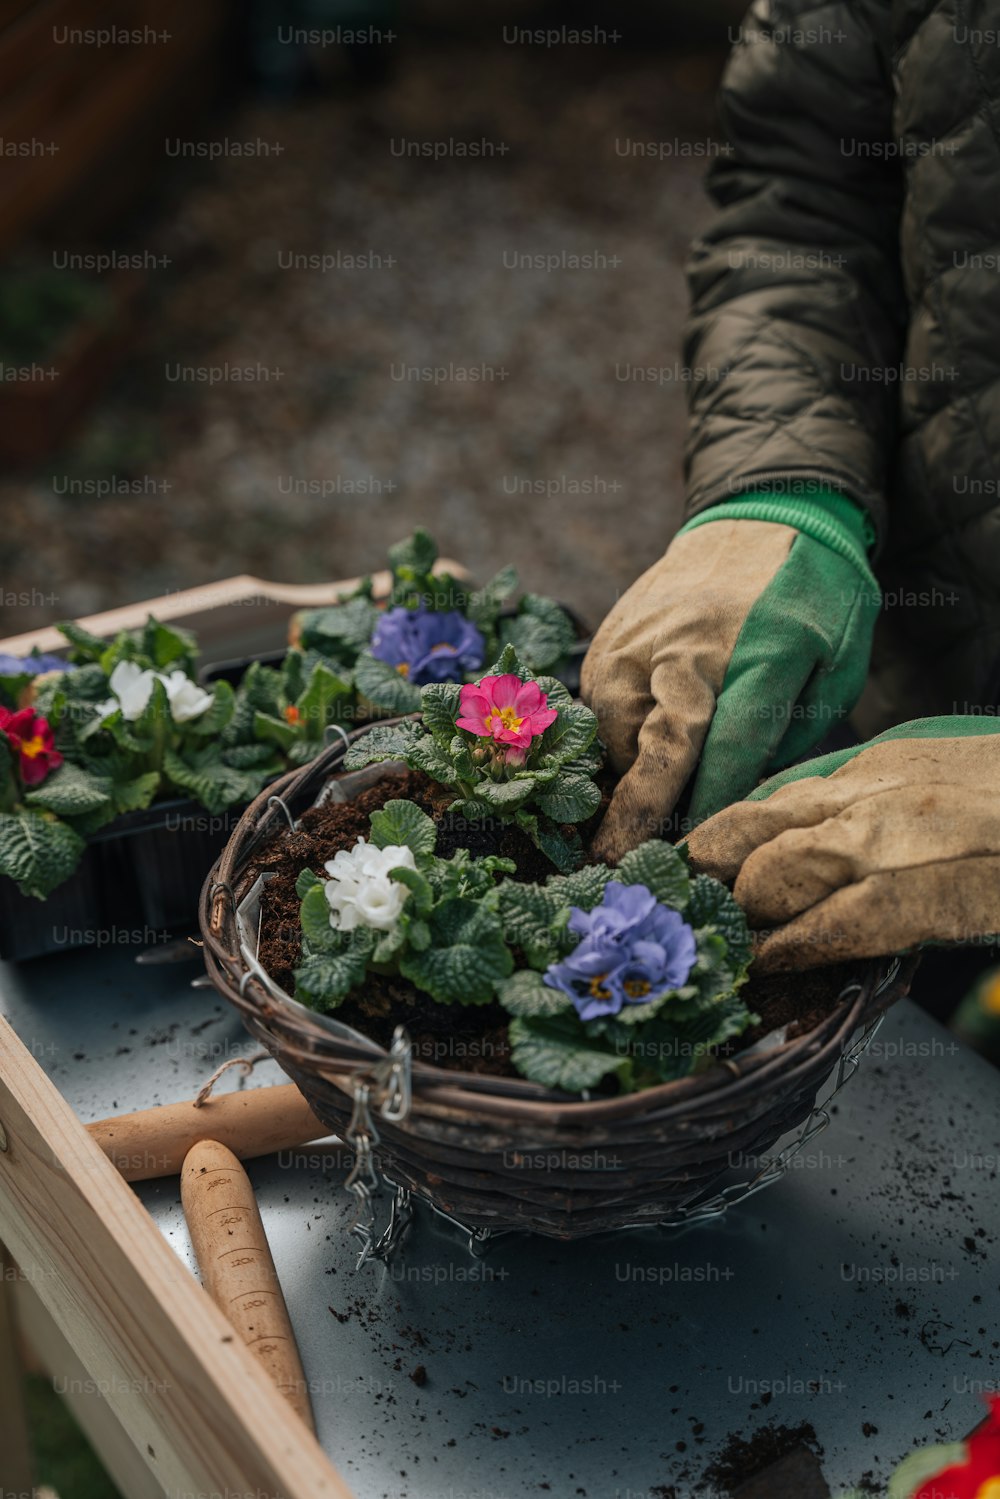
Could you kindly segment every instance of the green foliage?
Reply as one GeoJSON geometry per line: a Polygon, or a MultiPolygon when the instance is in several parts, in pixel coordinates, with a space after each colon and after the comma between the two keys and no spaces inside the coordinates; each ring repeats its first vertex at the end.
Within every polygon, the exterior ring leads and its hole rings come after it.
{"type": "Polygon", "coordinates": [[[408,846],[416,855],[433,853],[436,841],[436,828],[432,818],[422,811],[415,803],[402,799],[387,801],[382,808],[370,813],[371,841],[379,848],[395,845],[408,846]]]}
{"type": "Polygon", "coordinates": [[[400,714],[416,711],[420,705],[420,688],[406,680],[394,666],[373,656],[368,650],[359,655],[354,676],[356,686],[359,693],[370,702],[386,712],[400,714]]]}
{"type": "Polygon", "coordinates": [[[493,856],[473,861],[467,850],[458,850],[447,860],[433,854],[436,832],[432,819],[413,803],[399,798],[370,813],[371,843],[380,849],[398,845],[412,849],[417,868],[397,867],[388,876],[407,888],[407,896],[395,929],[386,933],[357,928],[350,934],[332,926],[325,881],[306,869],[297,882],[303,938],[303,963],[296,971],[297,995],[318,1008],[334,1008],[364,977],[369,964],[390,967],[440,1003],[485,1004],[495,998],[498,985],[510,976],[514,966],[497,909],[497,876],[513,872],[513,862],[493,856]]]}
{"type": "Polygon", "coordinates": [[[572,1093],[588,1091],[616,1072],[622,1082],[626,1081],[631,1071],[630,1059],[592,1042],[574,1014],[564,1012],[544,1017],[526,1019],[516,1016],[508,1026],[512,1060],[519,1073],[546,1087],[572,1093]]]}
{"type": "MultiPolygon", "coordinates": [[[[521,1018],[545,1018],[568,1011],[572,1008],[572,1001],[564,992],[545,984],[541,973],[529,968],[516,971],[500,986],[498,998],[510,1015],[521,1018]]],[[[511,935],[507,932],[508,941],[511,935]]]]}
{"type": "MultiPolygon", "coordinates": [[[[562,686],[552,677],[549,698],[566,713],[559,733],[548,733],[527,781],[477,768],[470,745],[455,730],[459,685],[439,689],[425,705],[420,691],[367,649],[381,614],[368,578],[335,605],[298,615],[298,645],[288,651],[279,669],[252,662],[235,689],[223,680],[211,687],[212,703],[197,718],[174,722],[163,683],[156,681],[144,711],[133,721],[104,708],[112,696],[108,677],[122,661],[164,677],[178,670],[193,679],[198,651],[191,633],[152,616],[140,627],[107,640],[70,621],[61,626],[73,670],[36,685],[35,709],[51,725],[64,765],[35,788],[21,787],[13,765],[0,766],[1,804],[12,816],[46,813],[44,835],[33,820],[9,860],[24,888],[52,889],[53,870],[73,871],[68,852],[113,818],[171,796],[190,795],[215,815],[248,801],[285,768],[306,764],[323,749],[331,728],[354,728],[361,703],[399,715],[422,707],[430,734],[411,724],[374,734],[349,762],[356,765],[376,759],[401,759],[446,785],[479,816],[515,817],[560,868],[571,868],[579,852],[555,825],[583,820],[599,802],[590,779],[599,764],[591,714],[571,704],[562,686]],[[68,835],[46,830],[57,823],[68,835]],[[37,871],[30,849],[38,849],[37,871]]],[[[483,633],[488,653],[499,650],[507,626],[524,653],[522,672],[554,670],[574,638],[571,622],[553,601],[527,594],[508,620],[501,613],[518,584],[514,568],[504,568],[486,586],[471,593],[447,573],[434,572],[439,550],[427,532],[421,529],[389,549],[392,583],[388,606],[464,611],[483,633]]],[[[0,700],[13,709],[31,677],[26,672],[0,681],[0,700]]],[[[452,889],[474,887],[481,876],[449,874],[452,889]]]]}
{"type": "Polygon", "coordinates": [[[23,894],[44,899],[74,871],[85,846],[84,840],[68,823],[41,809],[24,808],[12,813],[0,813],[0,874],[12,879],[23,894]]]}
{"type": "Polygon", "coordinates": [[[686,918],[694,928],[712,927],[725,939],[729,961],[738,968],[748,965],[752,955],[752,943],[744,914],[730,891],[721,882],[701,873],[691,880],[686,918]]]}
{"type": "MultiPolygon", "coordinates": [[[[485,586],[471,591],[447,572],[434,570],[438,561],[438,547],[426,530],[420,528],[387,550],[392,583],[385,607],[463,613],[483,635],[486,659],[498,652],[505,641],[512,641],[530,672],[557,671],[563,667],[577,635],[571,620],[555,601],[532,593],[524,596],[513,610],[508,604],[518,585],[517,569],[505,565],[485,586]]],[[[360,701],[388,714],[405,714],[421,708],[420,688],[407,680],[392,664],[376,659],[368,649],[381,612],[372,599],[371,579],[365,579],[357,590],[330,607],[302,611],[297,617],[298,644],[306,651],[318,651],[343,674],[350,674],[360,701]]]]}
{"type": "Polygon", "coordinates": [[[614,1076],[620,1089],[629,1090],[675,1080],[711,1063],[713,1050],[740,1034],[754,1019],[736,992],[745,981],[751,950],[746,920],[730,893],[708,875],[691,879],[680,851],[659,841],[649,841],[626,855],[615,870],[593,864],[570,874],[550,876],[543,886],[504,881],[497,892],[498,908],[506,938],[527,964],[500,987],[499,1000],[512,1016],[510,1031],[513,1064],[530,1080],[569,1092],[587,1090],[614,1076]],[[593,911],[601,902],[609,881],[646,886],[659,902],[677,911],[695,933],[695,960],[682,987],[652,995],[644,1003],[624,1005],[616,1015],[582,1021],[568,995],[544,982],[545,969],[567,957],[581,940],[569,926],[572,910],[593,911]]]}
{"type": "Polygon", "coordinates": [[[354,665],[360,651],[367,647],[378,621],[380,611],[367,592],[362,592],[329,607],[304,611],[298,616],[299,643],[302,648],[319,652],[334,664],[349,671],[354,665]]]}
{"type": "Polygon", "coordinates": [[[617,867],[616,878],[623,884],[644,884],[659,902],[682,911],[686,911],[690,893],[690,880],[687,865],[681,853],[672,845],[656,840],[650,840],[625,854],[617,867]]]}
{"type": "MultiPolygon", "coordinates": [[[[462,688],[457,684],[429,684],[420,693],[421,722],[408,720],[398,725],[376,725],[352,745],[344,762],[350,769],[381,761],[398,760],[424,772],[456,793],[451,810],[473,821],[489,818],[515,822],[562,872],[570,870],[580,863],[582,849],[578,839],[563,828],[587,820],[599,807],[602,796],[592,777],[600,763],[599,753],[589,760],[581,759],[596,747],[597,721],[591,710],[574,701],[555,678],[540,678],[539,685],[559,717],[534,740],[523,765],[509,763],[501,746],[457,728],[462,688]]],[[[530,681],[531,673],[509,644],[486,676],[511,674],[530,681]]]]}
{"type": "Polygon", "coordinates": [[[363,981],[375,946],[375,934],[368,929],[358,928],[351,932],[341,934],[341,940],[336,949],[307,953],[299,967],[295,970],[296,997],[318,1009],[334,1009],[344,1000],[350,991],[363,981]]]}
{"type": "Polygon", "coordinates": [[[457,897],[444,900],[429,916],[430,944],[421,952],[404,952],[399,961],[401,974],[442,1003],[485,1004],[494,998],[498,983],[513,971],[513,959],[505,944],[503,931],[499,918],[487,905],[468,898],[457,897]]]}
{"type": "Polygon", "coordinates": [[[528,593],[522,600],[515,618],[503,621],[503,633],[532,672],[557,671],[566,658],[576,640],[576,632],[567,614],[552,599],[528,593]]]}
{"type": "Polygon", "coordinates": [[[113,806],[112,783],[109,778],[98,776],[81,766],[67,762],[52,774],[38,788],[26,790],[23,800],[29,806],[41,806],[62,817],[69,818],[113,806]]]}

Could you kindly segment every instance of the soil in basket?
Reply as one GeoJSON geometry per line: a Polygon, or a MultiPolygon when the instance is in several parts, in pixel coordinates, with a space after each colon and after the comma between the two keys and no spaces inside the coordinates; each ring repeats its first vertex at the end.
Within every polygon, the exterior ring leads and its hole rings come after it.
{"type": "MultiPolygon", "coordinates": [[[[414,801],[438,823],[437,853],[445,857],[460,846],[479,856],[496,853],[516,861],[518,879],[541,882],[553,871],[550,863],[517,827],[495,828],[452,818],[447,810],[448,793],[420,771],[395,771],[348,803],[334,803],[304,812],[298,830],[280,832],[255,859],[247,886],[263,871],[270,874],[262,895],[260,959],[268,974],[289,993],[294,991],[294,971],[301,959],[301,937],[296,879],[307,866],[321,876],[325,862],[369,832],[369,814],[389,800],[403,798],[414,801]]],[[[507,1016],[500,1006],[442,1006],[399,977],[371,974],[363,996],[339,1006],[336,1017],[387,1047],[397,1024],[406,1026],[418,1060],[452,1070],[514,1077],[506,1039],[507,1016]]],[[[846,964],[839,969],[750,981],[743,992],[750,1009],[762,1017],[729,1051],[743,1049],[776,1028],[787,1024],[789,1038],[811,1030],[830,1014],[851,971],[846,964]]]]}

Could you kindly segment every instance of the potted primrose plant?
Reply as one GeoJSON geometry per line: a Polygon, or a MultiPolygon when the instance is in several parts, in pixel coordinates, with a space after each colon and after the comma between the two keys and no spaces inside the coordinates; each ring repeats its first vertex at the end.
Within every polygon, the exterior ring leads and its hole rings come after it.
{"type": "Polygon", "coordinates": [[[195,680],[196,643],[191,635],[150,618],[142,630],[122,632],[110,643],[70,623],[60,627],[67,640],[68,660],[57,656],[0,657],[0,955],[17,960],[83,944],[142,939],[150,946],[167,928],[192,921],[202,878],[241,810],[275,775],[318,754],[341,692],[336,675],[320,660],[307,665],[301,652],[290,652],[274,683],[262,670],[252,672],[237,691],[225,680],[206,688],[195,680]]]}
{"type": "MultiPolygon", "coordinates": [[[[505,566],[482,588],[472,588],[445,572],[437,571],[438,548],[426,530],[421,529],[389,548],[390,594],[376,600],[370,576],[333,605],[301,611],[293,617],[290,640],[308,662],[323,660],[340,681],[340,723],[353,726],[382,716],[413,712],[420,707],[422,687],[431,683],[472,681],[505,642],[510,641],[530,670],[555,674],[575,687],[586,643],[583,630],[562,606],[546,596],[527,593],[514,606],[509,603],[519,584],[515,567],[505,566]]],[[[237,684],[255,658],[260,666],[281,667],[280,654],[223,663],[207,673],[209,680],[221,676],[237,684]]]]}
{"type": "MultiPolygon", "coordinates": [[[[494,665],[471,682],[425,684],[417,714],[357,731],[310,766],[286,775],[242,819],[203,888],[200,914],[207,973],[334,1133],[363,1142],[396,1191],[389,1227],[377,1239],[374,1218],[357,1222],[365,1253],[390,1252],[415,1194],[474,1232],[526,1230],[568,1239],[638,1224],[678,1221],[733,1169],[732,1151],[758,1156],[793,1129],[810,1129],[820,1090],[881,1011],[906,990],[913,964],[871,962],[827,971],[804,990],[794,975],[751,979],[752,942],[744,914],[725,885],[689,867],[684,848],[649,839],[609,868],[587,852],[610,787],[593,715],[556,677],[532,672],[509,645],[494,665]]],[[[754,1181],[725,1188],[727,1193],[757,1191],[754,1181]]]]}
{"type": "Polygon", "coordinates": [[[362,797],[316,808],[293,837],[280,835],[265,862],[270,876],[259,891],[261,964],[279,990],[384,1042],[398,1022],[419,1038],[441,1032],[442,1007],[453,1010],[445,1024],[469,1044],[489,1033],[497,1071],[568,1092],[632,1091],[684,1075],[711,1060],[712,1048],[733,1041],[756,1019],[739,996],[752,953],[746,923],[730,892],[709,876],[691,876],[682,851],[658,840],[641,844],[614,868],[585,860],[585,832],[602,802],[596,718],[553,677],[534,677],[508,644],[496,665],[472,684],[426,684],[418,717],[374,726],[353,742],[343,764],[368,782],[362,797]],[[288,952],[289,906],[293,891],[301,939],[293,959],[288,952]],[[367,766],[389,767],[373,781],[367,766]],[[361,807],[368,827],[357,831],[361,807]]]}

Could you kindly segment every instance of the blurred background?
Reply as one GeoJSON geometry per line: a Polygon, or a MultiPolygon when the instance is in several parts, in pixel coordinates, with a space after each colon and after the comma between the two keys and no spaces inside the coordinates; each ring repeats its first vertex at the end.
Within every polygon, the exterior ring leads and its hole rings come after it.
{"type": "MultiPolygon", "coordinates": [[[[482,578],[512,559],[526,587],[557,595],[592,624],[663,547],[680,514],[685,391],[679,344],[687,244],[708,215],[700,183],[714,148],[713,95],[743,0],[583,6],[416,0],[0,0],[0,634],[7,635],[244,572],[283,582],[321,582],[381,566],[387,544],[425,523],[446,551],[482,578]]],[[[61,1499],[111,1499],[115,1492],[41,1372],[29,1387],[40,1477],[61,1499]]]]}
{"type": "Polygon", "coordinates": [[[557,595],[592,624],[662,548],[679,519],[686,390],[680,348],[686,247],[708,215],[701,182],[715,148],[713,94],[743,3],[496,5],[443,0],[0,0],[0,372],[1,634],[10,634],[241,572],[287,582],[323,581],[379,566],[386,545],[421,522],[477,576],[513,559],[526,586],[557,595]]]}

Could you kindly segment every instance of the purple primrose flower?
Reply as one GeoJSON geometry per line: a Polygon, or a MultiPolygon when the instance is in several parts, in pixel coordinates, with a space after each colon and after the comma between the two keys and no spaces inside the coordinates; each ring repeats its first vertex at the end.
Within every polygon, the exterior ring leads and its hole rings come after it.
{"type": "Polygon", "coordinates": [[[417,686],[433,682],[461,681],[465,673],[474,670],[483,664],[485,643],[481,632],[457,610],[434,612],[422,606],[414,610],[399,606],[388,610],[381,618],[372,636],[371,651],[376,658],[393,666],[407,680],[417,686]]]}
{"type": "Polygon", "coordinates": [[[603,903],[589,913],[573,906],[569,928],[583,939],[564,961],[549,965],[543,981],[571,997],[583,1021],[615,1015],[626,1005],[641,1004],[685,984],[697,956],[694,932],[677,911],[657,902],[648,888],[641,884],[625,885],[611,880],[604,889],[603,903]]]}

